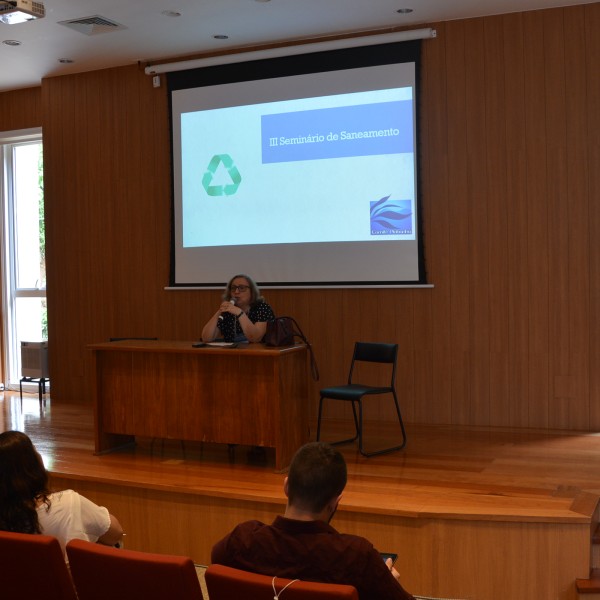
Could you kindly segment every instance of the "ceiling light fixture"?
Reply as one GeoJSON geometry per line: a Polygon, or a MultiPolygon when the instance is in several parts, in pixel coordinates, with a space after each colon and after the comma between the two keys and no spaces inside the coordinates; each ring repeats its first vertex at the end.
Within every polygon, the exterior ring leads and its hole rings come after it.
{"type": "Polygon", "coordinates": [[[396,12],[400,14],[409,14],[413,12],[413,9],[411,8],[400,8],[402,9],[398,9],[396,12]]]}
{"type": "Polygon", "coordinates": [[[40,2],[36,2],[31,0],[0,0],[0,22],[7,24],[16,24],[45,17],[45,6],[40,2]]]}
{"type": "Polygon", "coordinates": [[[5,40],[1,42],[3,43],[2,44],[9,46],[19,46],[23,43],[17,40],[5,40]]]}

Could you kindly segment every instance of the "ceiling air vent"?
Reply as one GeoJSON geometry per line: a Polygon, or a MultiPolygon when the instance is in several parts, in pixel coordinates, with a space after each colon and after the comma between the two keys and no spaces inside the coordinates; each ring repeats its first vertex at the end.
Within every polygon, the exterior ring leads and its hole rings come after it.
{"type": "Polygon", "coordinates": [[[126,27],[108,19],[98,15],[93,16],[58,22],[62,25],[89,36],[127,29],[126,27]]]}

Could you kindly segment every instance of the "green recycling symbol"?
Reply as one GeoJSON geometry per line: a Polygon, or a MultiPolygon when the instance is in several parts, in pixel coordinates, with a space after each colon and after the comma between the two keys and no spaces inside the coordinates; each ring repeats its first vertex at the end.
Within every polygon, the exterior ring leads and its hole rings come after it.
{"type": "Polygon", "coordinates": [[[204,188],[209,196],[229,196],[235,194],[242,180],[241,176],[231,157],[227,154],[219,154],[213,156],[202,179],[202,184],[204,188]],[[212,181],[217,169],[221,163],[226,168],[232,183],[225,185],[210,185],[212,181]]]}

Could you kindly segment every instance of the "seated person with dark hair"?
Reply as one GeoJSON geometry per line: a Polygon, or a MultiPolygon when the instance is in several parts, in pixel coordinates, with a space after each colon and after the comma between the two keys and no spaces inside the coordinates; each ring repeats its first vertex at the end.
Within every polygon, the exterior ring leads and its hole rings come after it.
{"type": "Polygon", "coordinates": [[[270,526],[254,520],[242,523],[212,548],[211,562],[247,571],[284,578],[351,585],[357,589],[361,600],[414,600],[412,595],[405,591],[399,581],[399,575],[389,560],[385,563],[380,554],[367,539],[358,536],[338,533],[329,523],[336,511],[347,481],[346,465],[342,455],[327,443],[315,442],[304,445],[295,455],[284,483],[284,491],[288,499],[284,516],[278,516],[270,526]]]}
{"type": "Polygon", "coordinates": [[[64,553],[67,543],[74,538],[114,546],[122,540],[123,530],[117,519],[104,507],[99,506],[72,490],[67,490],[51,493],[48,487],[49,475],[40,456],[29,437],[25,433],[18,431],[5,431],[0,434],[0,530],[21,533],[50,535],[57,538],[64,553]]]}

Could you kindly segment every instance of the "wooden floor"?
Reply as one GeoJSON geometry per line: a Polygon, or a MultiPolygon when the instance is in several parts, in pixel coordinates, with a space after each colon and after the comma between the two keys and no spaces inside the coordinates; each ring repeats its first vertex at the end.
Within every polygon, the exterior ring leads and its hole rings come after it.
{"type": "MultiPolygon", "coordinates": [[[[457,596],[483,600],[530,598],[564,600],[574,598],[570,577],[586,577],[589,566],[589,535],[597,520],[596,509],[600,495],[600,434],[421,426],[407,424],[408,444],[404,451],[367,459],[359,455],[354,445],[339,446],[348,463],[349,481],[335,524],[339,529],[368,536],[380,550],[397,551],[406,562],[406,587],[417,594],[457,596]],[[501,562],[497,552],[516,553],[512,570],[529,563],[555,560],[565,565],[569,556],[573,573],[566,572],[556,591],[536,583],[535,591],[515,592],[524,585],[507,586],[504,575],[498,592],[499,581],[482,583],[465,576],[455,577],[429,573],[434,560],[446,570],[460,570],[456,559],[443,554],[465,551],[472,561],[489,562],[497,570],[501,562]],[[489,558],[482,556],[489,550],[478,547],[485,538],[497,540],[489,558]],[[412,567],[412,561],[419,553],[422,564],[412,567]],[[536,556],[518,556],[526,550],[536,556]]],[[[91,406],[53,403],[48,395],[44,408],[39,406],[36,394],[24,394],[22,406],[17,392],[0,394],[0,430],[17,429],[27,432],[40,451],[56,485],[73,488],[106,505],[125,523],[128,547],[148,550],[187,553],[198,562],[208,562],[210,545],[242,518],[267,519],[281,511],[285,502],[282,490],[283,475],[274,472],[274,456],[253,457],[248,447],[236,447],[233,453],[225,446],[142,439],[135,448],[102,456],[93,455],[93,427],[91,406]],[[179,525],[184,531],[156,540],[150,533],[164,519],[170,520],[169,532],[179,525]],[[188,519],[201,520],[205,543],[195,546],[188,519]]],[[[340,433],[341,424],[328,423],[324,432],[340,433]]],[[[394,432],[378,432],[384,443],[394,432]]],[[[541,577],[539,565],[531,567],[541,577]]]]}
{"type": "MultiPolygon", "coordinates": [[[[463,517],[487,515],[491,518],[521,520],[578,519],[577,506],[572,501],[585,493],[600,497],[600,434],[484,429],[407,425],[409,444],[403,451],[368,459],[361,456],[352,444],[339,446],[348,464],[349,482],[343,504],[366,510],[389,512],[403,515],[458,514],[463,517]]],[[[224,445],[203,445],[187,442],[142,439],[136,448],[102,456],[94,456],[92,411],[90,406],[52,404],[50,398],[41,412],[36,394],[24,394],[22,412],[18,393],[0,394],[0,429],[20,429],[32,438],[52,473],[108,481],[128,481],[154,488],[197,490],[208,486],[226,497],[258,497],[284,501],[282,490],[283,475],[274,472],[272,454],[268,450],[266,460],[252,456],[248,447],[237,447],[232,457],[224,445]]],[[[340,432],[340,424],[324,427],[324,434],[340,432]]]]}

